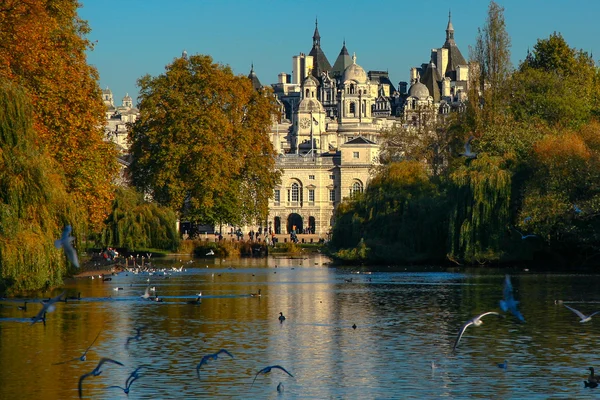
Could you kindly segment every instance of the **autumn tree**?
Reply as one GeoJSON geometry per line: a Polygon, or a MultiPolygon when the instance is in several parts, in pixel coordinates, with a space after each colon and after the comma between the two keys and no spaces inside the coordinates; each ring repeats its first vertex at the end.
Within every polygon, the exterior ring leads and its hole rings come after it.
{"type": "Polygon", "coordinates": [[[147,75],[138,80],[140,91],[140,117],[132,126],[129,137],[133,159],[131,166],[133,184],[161,204],[172,208],[182,218],[197,222],[220,224],[247,222],[263,218],[267,213],[269,199],[280,175],[275,169],[275,153],[267,134],[275,108],[274,97],[268,92],[259,92],[253,89],[250,80],[243,76],[235,76],[229,67],[214,63],[208,55],[194,55],[176,59],[166,67],[165,73],[155,77],[147,75]]]}
{"type": "Polygon", "coordinates": [[[492,0],[489,5],[486,22],[483,28],[479,28],[475,46],[470,53],[470,63],[476,67],[471,69],[477,84],[473,89],[477,88],[482,98],[478,96],[470,97],[470,101],[478,106],[483,105],[491,112],[501,105],[504,94],[504,86],[513,69],[510,59],[511,40],[506,30],[506,25],[504,17],[504,8],[492,0]]]}
{"type": "Polygon", "coordinates": [[[35,132],[67,177],[67,188],[87,211],[93,228],[98,229],[110,209],[114,190],[112,182],[117,170],[116,155],[113,145],[104,141],[105,108],[103,104],[96,69],[87,64],[85,52],[92,47],[85,35],[90,32],[87,23],[79,18],[77,13],[78,3],[72,0],[41,0],[37,1],[5,0],[0,3],[0,76],[24,87],[32,103],[35,132]]]}
{"type": "Polygon", "coordinates": [[[64,253],[54,247],[54,240],[60,237],[63,227],[68,224],[72,225],[74,236],[81,238],[81,233],[85,225],[84,212],[76,204],[67,192],[65,179],[53,158],[39,144],[32,125],[34,120],[32,108],[23,90],[5,80],[0,79],[0,293],[43,288],[47,281],[50,285],[60,284],[68,266],[64,253]]]}
{"type": "Polygon", "coordinates": [[[511,109],[516,118],[524,120],[537,118],[551,125],[558,125],[562,127],[579,127],[600,111],[600,105],[598,101],[598,92],[600,92],[600,76],[593,60],[587,52],[570,47],[560,33],[554,32],[548,39],[539,39],[532,51],[521,64],[518,71],[513,76],[510,89],[511,95],[511,109]]]}

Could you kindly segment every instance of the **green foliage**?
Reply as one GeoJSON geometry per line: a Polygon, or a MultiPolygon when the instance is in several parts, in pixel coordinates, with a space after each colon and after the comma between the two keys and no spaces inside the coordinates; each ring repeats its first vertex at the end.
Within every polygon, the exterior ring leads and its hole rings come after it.
{"type": "Polygon", "coordinates": [[[60,170],[51,157],[38,146],[32,126],[33,116],[31,107],[22,90],[3,80],[0,84],[0,293],[42,288],[48,281],[50,285],[60,284],[63,275],[69,267],[62,251],[54,247],[54,240],[60,237],[64,225],[72,224],[74,236],[80,235],[85,224],[82,210],[76,206],[70,195],[66,191],[64,177],[55,171],[60,170]]]}
{"type": "Polygon", "coordinates": [[[512,112],[518,120],[537,118],[552,126],[557,125],[565,127],[578,127],[590,120],[593,115],[597,114],[599,109],[598,94],[600,87],[598,83],[598,70],[588,53],[570,47],[559,33],[554,33],[547,39],[540,39],[512,78],[510,86],[511,97],[510,108],[512,112]]]}
{"type": "Polygon", "coordinates": [[[281,175],[275,168],[275,152],[267,135],[275,105],[272,94],[255,91],[246,76],[234,76],[229,67],[213,63],[209,56],[194,55],[187,58],[179,58],[166,67],[166,72],[158,77],[144,76],[137,82],[140,87],[140,117],[133,125],[129,136],[133,160],[131,166],[133,183],[144,193],[148,193],[159,203],[176,211],[179,216],[188,220],[214,224],[227,223],[238,224],[262,218],[267,214],[268,200],[281,175]]]}
{"type": "Polygon", "coordinates": [[[373,179],[363,196],[341,204],[336,211],[336,218],[331,241],[329,245],[336,257],[348,260],[361,260],[367,258],[376,261],[392,260],[399,261],[422,261],[426,259],[440,259],[444,257],[443,249],[438,244],[445,241],[447,232],[443,228],[447,223],[446,204],[439,192],[438,186],[432,182],[422,164],[415,161],[406,161],[391,164],[382,169],[373,179]]]}
{"type": "Polygon", "coordinates": [[[112,211],[105,222],[105,227],[101,234],[101,242],[102,246],[125,248],[131,251],[138,249],[147,249],[151,248],[175,251],[179,246],[179,235],[176,228],[176,214],[168,208],[161,207],[153,203],[144,201],[143,195],[133,189],[118,188],[112,211]]]}
{"type": "Polygon", "coordinates": [[[452,190],[452,196],[455,200],[450,218],[449,235],[449,256],[456,259],[463,259],[469,262],[491,260],[498,261],[501,257],[506,228],[510,222],[510,213],[511,179],[512,173],[508,170],[502,158],[483,155],[453,172],[451,179],[454,186],[452,190]]]}

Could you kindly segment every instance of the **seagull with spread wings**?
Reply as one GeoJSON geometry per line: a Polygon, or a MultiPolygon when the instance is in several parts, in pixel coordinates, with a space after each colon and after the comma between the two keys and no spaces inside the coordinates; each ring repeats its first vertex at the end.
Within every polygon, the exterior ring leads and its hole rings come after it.
{"type": "Polygon", "coordinates": [[[257,372],[253,381],[252,384],[253,385],[259,374],[266,374],[270,372],[271,372],[272,369],[279,369],[283,371],[287,374],[292,377],[294,377],[293,375],[284,368],[278,365],[274,365],[272,366],[268,366],[264,368],[257,372]]]}
{"type": "Polygon", "coordinates": [[[71,226],[69,225],[64,227],[61,238],[54,241],[54,243],[56,248],[58,249],[62,247],[66,255],[69,260],[75,267],[79,268],[79,263],[77,253],[72,244],[75,238],[70,235],[72,230],[71,226]]]}
{"type": "Polygon", "coordinates": [[[585,315],[579,311],[565,304],[563,304],[564,306],[573,312],[581,319],[580,322],[581,323],[589,322],[593,316],[599,313],[600,313],[600,311],[597,311],[593,313],[588,316],[585,315]]]}
{"type": "Polygon", "coordinates": [[[42,302],[43,306],[36,316],[32,317],[32,321],[31,325],[32,325],[41,320],[45,322],[45,314],[51,312],[55,310],[55,303],[61,300],[62,296],[64,296],[65,292],[63,291],[61,294],[44,302],[42,302]]]}
{"type": "Polygon", "coordinates": [[[84,374],[80,377],[78,387],[79,394],[79,398],[82,398],[82,384],[85,379],[90,376],[99,376],[102,372],[100,369],[104,363],[108,362],[123,366],[124,365],[120,362],[109,358],[103,357],[105,358],[101,358],[97,366],[90,372],[86,374],[84,374]]]}
{"type": "Polygon", "coordinates": [[[499,301],[501,309],[505,312],[509,311],[517,318],[522,322],[526,322],[524,318],[520,311],[518,310],[517,306],[519,301],[514,300],[513,289],[509,275],[506,275],[504,284],[503,293],[503,299],[499,301]]]}
{"type": "Polygon", "coordinates": [[[471,142],[474,138],[474,136],[470,136],[465,143],[464,148],[465,146],[465,151],[464,153],[460,153],[460,156],[463,156],[469,159],[477,158],[477,153],[472,152],[471,146],[471,142]]]}
{"type": "Polygon", "coordinates": [[[231,358],[235,358],[234,357],[231,353],[224,349],[222,349],[217,352],[213,354],[210,354],[203,356],[200,362],[197,366],[196,369],[198,378],[200,378],[199,372],[202,365],[206,364],[210,360],[217,360],[218,356],[221,354],[225,354],[231,357],[231,358]]]}
{"type": "Polygon", "coordinates": [[[475,317],[465,323],[461,328],[458,333],[457,338],[453,347],[453,350],[455,350],[459,343],[464,333],[468,327],[472,325],[477,327],[483,324],[483,321],[481,321],[481,318],[487,315],[496,315],[500,316],[502,315],[496,312],[490,311],[491,312],[486,312],[475,317]]]}
{"type": "Polygon", "coordinates": [[[74,361],[80,360],[81,361],[86,361],[86,356],[88,352],[98,338],[101,332],[102,331],[99,331],[96,337],[83,353],[81,356],[65,361],[53,364],[54,365],[59,365],[74,361]]]}

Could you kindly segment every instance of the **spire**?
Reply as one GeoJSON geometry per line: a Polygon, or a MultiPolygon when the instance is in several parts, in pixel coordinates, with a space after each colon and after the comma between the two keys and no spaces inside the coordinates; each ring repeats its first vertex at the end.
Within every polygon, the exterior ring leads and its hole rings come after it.
{"type": "Polygon", "coordinates": [[[313,36],[313,47],[320,47],[320,35],[318,29],[318,20],[316,17],[315,22],[315,30],[313,36]]]}
{"type": "Polygon", "coordinates": [[[451,20],[451,11],[449,11],[448,20],[448,24],[446,30],[446,41],[447,43],[451,43],[454,42],[454,29],[451,20]]]}

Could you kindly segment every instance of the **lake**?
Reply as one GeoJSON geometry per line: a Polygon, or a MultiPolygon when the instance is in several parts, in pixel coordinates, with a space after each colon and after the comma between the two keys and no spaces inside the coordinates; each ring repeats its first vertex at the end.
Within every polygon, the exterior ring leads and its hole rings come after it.
{"type": "Polygon", "coordinates": [[[237,259],[233,260],[197,259],[190,263],[185,260],[155,260],[155,266],[184,266],[185,271],[163,276],[123,273],[106,282],[100,279],[79,279],[45,295],[55,296],[65,289],[69,297],[81,292],[81,299],[57,303],[55,312],[48,313],[46,323],[31,324],[30,318],[42,308],[41,303],[27,303],[27,312],[17,308],[24,300],[3,299],[0,314],[0,399],[77,399],[79,377],[92,371],[103,356],[125,364],[104,363],[101,374],[82,380],[83,398],[106,399],[128,398],[123,390],[109,386],[124,386],[129,374],[139,367],[140,376],[131,386],[128,399],[265,398],[339,399],[538,398],[597,398],[600,389],[583,389],[589,366],[600,367],[596,342],[600,333],[600,316],[583,324],[575,314],[554,300],[558,300],[587,314],[600,310],[600,275],[546,274],[520,270],[363,267],[327,267],[328,259],[318,254],[301,258],[237,259]],[[460,328],[468,319],[487,311],[501,311],[499,307],[505,273],[511,273],[514,295],[527,322],[521,323],[510,314],[485,316],[481,326],[467,328],[455,352],[453,346],[460,328]],[[233,357],[222,354],[196,369],[202,357],[222,349],[229,351],[233,357]],[[157,302],[141,298],[149,285],[164,302],[157,302]],[[256,375],[262,368],[278,365],[291,373],[293,377],[278,369],[256,375]],[[98,335],[84,362],[78,359],[98,335]],[[200,304],[188,304],[200,291],[202,295],[200,304]],[[497,366],[505,360],[509,361],[506,371],[497,366]],[[281,311],[286,318],[282,323],[277,319],[281,311]],[[261,297],[249,296],[261,289],[261,297]],[[138,338],[135,329],[142,327],[138,338]],[[276,391],[280,382],[283,392],[276,391]]]}

